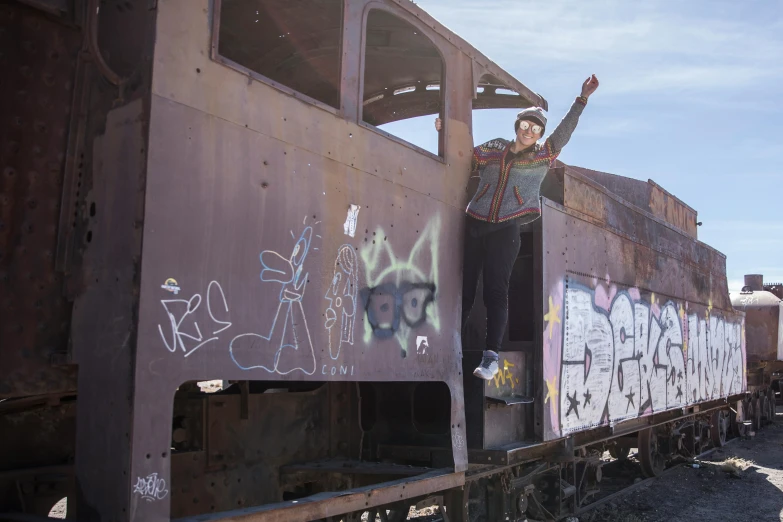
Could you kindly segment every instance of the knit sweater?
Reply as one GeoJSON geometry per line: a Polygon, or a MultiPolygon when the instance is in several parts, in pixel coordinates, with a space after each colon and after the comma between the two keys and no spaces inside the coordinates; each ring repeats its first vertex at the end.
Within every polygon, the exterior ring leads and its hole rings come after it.
{"type": "Polygon", "coordinates": [[[535,220],[541,213],[539,192],[541,183],[548,170],[569,140],[577,125],[580,116],[586,104],[586,98],[577,97],[568,112],[554,131],[542,144],[537,143],[528,151],[515,155],[509,149],[514,142],[500,138],[489,141],[474,148],[471,171],[481,176],[479,186],[466,211],[468,215],[476,219],[490,223],[502,223],[513,219],[522,224],[535,220]]]}

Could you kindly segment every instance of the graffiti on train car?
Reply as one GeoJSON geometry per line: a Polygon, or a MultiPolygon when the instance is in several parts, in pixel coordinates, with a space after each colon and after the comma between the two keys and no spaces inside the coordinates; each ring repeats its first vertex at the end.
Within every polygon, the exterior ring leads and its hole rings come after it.
{"type": "Polygon", "coordinates": [[[518,370],[515,364],[504,358],[502,366],[492,380],[488,381],[486,385],[492,387],[494,383],[494,388],[513,390],[519,385],[520,379],[515,374],[518,370]]]}
{"type": "MultiPolygon", "coordinates": [[[[228,300],[220,282],[212,280],[209,284],[204,298],[199,292],[188,298],[160,300],[169,321],[158,325],[159,334],[167,350],[188,357],[208,344],[226,349],[236,365],[245,370],[258,369],[283,375],[296,371],[311,375],[316,372],[316,360],[309,328],[302,302],[305,295],[309,274],[304,266],[310,251],[319,249],[312,245],[314,238],[320,238],[312,229],[318,222],[307,226],[305,217],[298,239],[291,229],[291,244],[284,254],[274,250],[264,250],[259,255],[261,284],[275,289],[275,306],[273,314],[264,323],[260,333],[236,333],[236,329],[224,332],[234,325],[230,320],[228,300]]],[[[337,359],[343,342],[353,343],[353,319],[356,296],[358,262],[352,247],[344,245],[338,251],[332,288],[337,298],[331,301],[325,315],[342,313],[335,349],[336,353],[329,352],[332,359],[337,359]],[[345,278],[344,285],[339,284],[345,278]]],[[[339,367],[322,371],[330,375],[353,373],[352,366],[343,370],[339,367]]],[[[327,321],[327,332],[334,326],[327,321]]]]}
{"type": "Polygon", "coordinates": [[[413,346],[414,338],[410,333],[426,323],[437,330],[441,327],[435,299],[438,281],[438,251],[441,226],[440,216],[434,216],[422,231],[407,256],[398,255],[392,246],[392,240],[380,226],[374,233],[375,239],[360,250],[367,286],[360,290],[360,299],[366,316],[364,338],[365,343],[369,344],[373,339],[380,340],[394,339],[400,348],[402,357],[406,357],[411,346],[420,350],[420,344],[413,346]]]}
{"type": "Polygon", "coordinates": [[[162,500],[166,498],[168,494],[168,490],[166,488],[166,483],[165,479],[159,477],[157,473],[153,473],[145,477],[138,477],[133,489],[133,494],[138,495],[149,503],[158,500],[162,500]]]}
{"type": "Polygon", "coordinates": [[[309,274],[305,270],[305,263],[311,248],[314,235],[313,226],[305,226],[297,239],[292,230],[291,235],[294,242],[289,253],[281,254],[272,250],[265,250],[259,255],[263,269],[260,274],[261,281],[275,287],[280,286],[278,297],[278,305],[267,334],[246,333],[233,338],[229,346],[229,351],[233,360],[239,368],[247,370],[256,368],[283,375],[299,370],[308,375],[314,374],[316,369],[316,360],[307,319],[302,302],[305,294],[309,274]],[[251,349],[235,350],[235,347],[249,344],[251,349]],[[265,349],[268,342],[272,349],[265,349]]]}
{"type": "Polygon", "coordinates": [[[206,336],[201,330],[198,321],[193,320],[191,329],[190,321],[184,326],[185,320],[191,318],[198,311],[202,304],[202,298],[201,294],[195,294],[189,299],[170,299],[160,301],[167,314],[169,331],[158,325],[158,330],[165,347],[172,353],[181,351],[186,358],[208,343],[219,340],[218,334],[229,328],[233,324],[225,319],[229,311],[224,292],[220,284],[216,281],[211,281],[208,286],[206,298],[206,308],[211,321],[206,330],[206,336]],[[217,319],[216,315],[222,318],[217,319]]]}
{"type": "Polygon", "coordinates": [[[356,314],[359,266],[355,248],[349,244],[340,245],[334,264],[333,276],[325,296],[328,306],[325,313],[326,318],[324,325],[327,330],[330,359],[337,360],[344,344],[354,345],[354,329],[356,314]]]}
{"type": "MultiPolygon", "coordinates": [[[[430,219],[407,255],[397,255],[380,226],[376,231],[376,237],[385,239],[367,245],[359,251],[349,243],[337,247],[329,282],[323,295],[323,325],[329,357],[329,365],[316,360],[313,335],[318,335],[308,322],[303,301],[306,295],[315,242],[322,237],[314,232],[319,222],[308,224],[306,217],[298,236],[291,230],[289,244],[280,250],[266,249],[260,253],[260,282],[265,296],[274,296],[274,303],[268,313],[259,317],[260,327],[249,332],[244,328],[239,331],[230,318],[228,299],[219,281],[210,281],[205,293],[194,293],[189,297],[160,300],[168,320],[157,326],[166,350],[188,357],[209,344],[226,350],[236,366],[244,370],[261,370],[282,375],[297,371],[309,375],[354,375],[354,366],[340,361],[347,347],[354,345],[358,309],[366,315],[364,343],[391,340],[401,348],[402,357],[406,357],[410,351],[423,358],[430,354],[429,338],[416,330],[426,324],[438,331],[441,323],[435,301],[438,278],[438,243],[441,225],[440,216],[430,219]],[[367,285],[359,290],[361,275],[367,285]]],[[[185,291],[178,285],[178,294],[185,291]]]]}
{"type": "Polygon", "coordinates": [[[553,431],[563,434],[728,395],[742,390],[744,373],[741,339],[741,324],[729,322],[708,308],[703,315],[687,312],[687,303],[662,302],[653,294],[644,300],[637,289],[619,290],[613,285],[609,291],[601,284],[592,289],[571,282],[563,293],[562,284],[553,292],[545,319],[545,353],[559,355],[557,364],[545,360],[546,402],[550,408],[553,431]],[[562,314],[555,302],[562,302],[562,314]]]}

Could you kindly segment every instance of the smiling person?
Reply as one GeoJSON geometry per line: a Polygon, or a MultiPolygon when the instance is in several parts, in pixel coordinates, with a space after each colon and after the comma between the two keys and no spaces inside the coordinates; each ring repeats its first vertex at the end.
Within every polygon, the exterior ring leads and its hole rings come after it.
{"type": "MultiPolygon", "coordinates": [[[[489,381],[498,371],[498,355],[508,319],[508,293],[511,273],[520,248],[520,225],[532,222],[540,216],[540,185],[548,170],[569,140],[575,129],[589,97],[598,88],[599,82],[593,74],[582,85],[581,93],[558,126],[543,143],[537,143],[545,131],[547,119],[542,108],[534,107],[518,112],[514,125],[516,136],[514,141],[497,138],[474,148],[471,173],[481,177],[478,188],[466,210],[463,276],[462,325],[464,329],[474,302],[479,278],[483,270],[483,300],[487,310],[486,345],[481,363],[474,371],[475,376],[489,381]]],[[[436,131],[441,131],[442,123],[439,117],[435,122],[436,131]]]]}

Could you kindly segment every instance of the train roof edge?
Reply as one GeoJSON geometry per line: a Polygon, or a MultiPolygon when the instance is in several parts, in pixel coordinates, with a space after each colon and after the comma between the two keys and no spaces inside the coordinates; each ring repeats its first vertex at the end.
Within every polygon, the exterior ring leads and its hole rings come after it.
{"type": "MultiPolygon", "coordinates": [[[[530,105],[541,107],[548,111],[548,102],[543,96],[537,93],[518,80],[476,48],[436,19],[426,11],[410,0],[389,0],[417,18],[435,32],[446,39],[462,52],[471,57],[474,63],[485,69],[485,73],[494,76],[508,87],[527,100],[530,105]]],[[[482,74],[473,79],[477,82],[482,74]]]]}

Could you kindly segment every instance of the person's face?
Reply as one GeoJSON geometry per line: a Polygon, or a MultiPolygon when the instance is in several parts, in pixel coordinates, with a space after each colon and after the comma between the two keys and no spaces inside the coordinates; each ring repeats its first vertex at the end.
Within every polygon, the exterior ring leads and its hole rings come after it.
{"type": "Polygon", "coordinates": [[[540,125],[534,122],[526,120],[522,120],[519,125],[516,136],[519,143],[526,147],[533,145],[541,136],[543,129],[540,125]]]}

